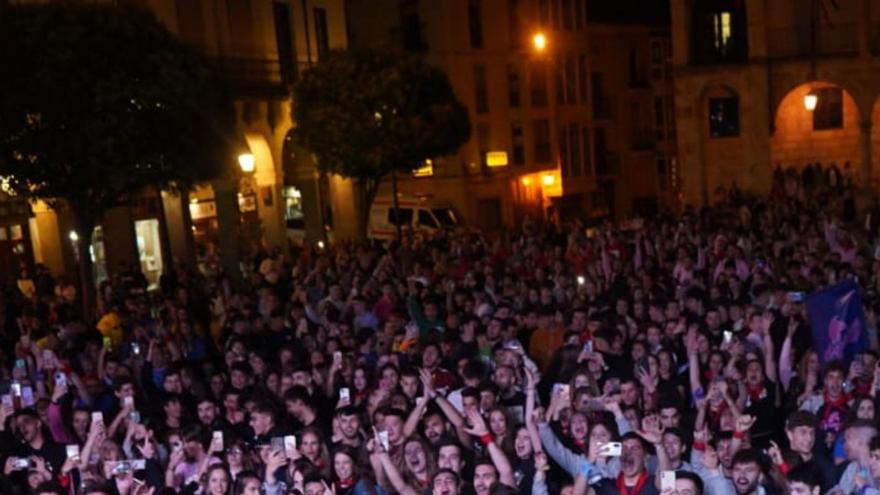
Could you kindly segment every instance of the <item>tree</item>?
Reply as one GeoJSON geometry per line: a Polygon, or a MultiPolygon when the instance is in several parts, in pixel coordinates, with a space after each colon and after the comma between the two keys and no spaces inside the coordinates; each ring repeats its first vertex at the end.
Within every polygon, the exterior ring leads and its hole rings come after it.
{"type": "Polygon", "coordinates": [[[84,315],[91,315],[94,292],[90,255],[91,233],[108,209],[128,203],[148,186],[164,189],[189,188],[193,183],[219,176],[225,170],[233,170],[232,136],[235,124],[235,110],[208,64],[172,36],[150,12],[132,7],[101,4],[0,5],[0,64],[7,76],[0,79],[0,175],[8,178],[14,191],[32,200],[44,200],[55,209],[69,208],[78,236],[77,246],[84,315]]]}
{"type": "Polygon", "coordinates": [[[466,109],[456,98],[445,73],[412,56],[390,50],[362,50],[331,51],[327,57],[304,73],[294,90],[294,116],[297,123],[295,139],[316,156],[318,170],[351,178],[358,184],[362,199],[359,223],[361,236],[365,239],[370,209],[382,180],[389,175],[413,172],[427,159],[453,153],[470,137],[470,127],[466,109]]]}

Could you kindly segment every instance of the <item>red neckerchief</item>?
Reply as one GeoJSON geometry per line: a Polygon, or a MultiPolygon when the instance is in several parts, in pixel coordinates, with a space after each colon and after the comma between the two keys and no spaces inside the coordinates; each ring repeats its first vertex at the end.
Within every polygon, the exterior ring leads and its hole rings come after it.
{"type": "Polygon", "coordinates": [[[635,485],[631,490],[626,487],[624,473],[621,472],[618,477],[616,483],[618,491],[620,495],[638,495],[644,487],[647,481],[648,476],[646,471],[643,469],[635,485]]]}
{"type": "Polygon", "coordinates": [[[582,452],[587,452],[587,445],[585,441],[581,439],[573,438],[573,442],[576,447],[582,452]]]}
{"type": "Polygon", "coordinates": [[[753,402],[757,402],[766,396],[763,383],[761,383],[756,386],[751,386],[748,382],[745,384],[748,395],[753,402]]]}
{"type": "Polygon", "coordinates": [[[825,421],[833,412],[838,411],[845,410],[847,402],[850,400],[849,394],[845,393],[842,393],[839,398],[835,400],[830,398],[827,394],[827,392],[823,392],[824,407],[822,420],[825,421]]]}
{"type": "Polygon", "coordinates": [[[347,489],[350,488],[355,485],[355,480],[352,476],[351,478],[342,479],[338,480],[335,484],[337,488],[343,489],[347,489]]]}

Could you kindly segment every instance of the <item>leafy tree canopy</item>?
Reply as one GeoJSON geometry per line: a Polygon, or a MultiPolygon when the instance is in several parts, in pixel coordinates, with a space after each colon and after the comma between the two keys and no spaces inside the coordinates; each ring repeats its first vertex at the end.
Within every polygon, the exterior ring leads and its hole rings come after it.
{"type": "Polygon", "coordinates": [[[456,99],[446,74],[415,57],[391,50],[360,50],[333,51],[322,61],[304,73],[294,92],[294,115],[298,126],[295,135],[298,143],[316,155],[318,169],[357,180],[365,189],[368,209],[382,178],[394,171],[409,172],[419,167],[426,159],[453,153],[469,138],[470,128],[466,108],[456,99]]]}
{"type": "Polygon", "coordinates": [[[197,181],[213,178],[232,165],[232,134],[236,120],[233,107],[207,64],[170,34],[151,13],[131,7],[102,4],[64,4],[4,6],[0,15],[0,63],[6,75],[0,79],[0,175],[11,176],[11,186],[27,197],[45,199],[51,203],[64,198],[78,219],[94,223],[106,209],[120,204],[149,184],[161,187],[186,187],[197,181]]]}

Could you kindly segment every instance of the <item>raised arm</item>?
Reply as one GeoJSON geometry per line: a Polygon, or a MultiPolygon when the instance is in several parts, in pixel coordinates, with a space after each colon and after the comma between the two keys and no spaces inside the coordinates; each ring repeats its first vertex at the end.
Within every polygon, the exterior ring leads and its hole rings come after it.
{"type": "Polygon", "coordinates": [[[784,390],[788,391],[793,374],[792,363],[792,347],[793,337],[798,327],[799,323],[793,316],[788,319],[787,332],[781,351],[779,359],[779,378],[784,390]]]}
{"type": "Polygon", "coordinates": [[[423,385],[423,395],[416,400],[416,405],[408,417],[404,425],[404,436],[408,437],[416,432],[419,422],[424,414],[431,399],[437,395],[433,388],[433,380],[430,372],[423,368],[419,370],[420,375],[420,379],[423,385]]]}
{"type": "Polygon", "coordinates": [[[488,451],[489,455],[499,474],[499,481],[504,484],[511,487],[516,487],[513,470],[507,457],[498,445],[494,442],[483,418],[476,409],[468,411],[468,417],[471,426],[466,429],[467,433],[479,439],[480,441],[488,451]]]}
{"type": "Polygon", "coordinates": [[[770,334],[770,328],[776,318],[769,311],[764,314],[762,322],[763,327],[764,361],[765,373],[768,379],[774,383],[779,383],[776,359],[775,350],[772,338],[770,334]]]}
{"type": "Polygon", "coordinates": [[[526,426],[533,449],[537,452],[542,450],[541,442],[534,416],[536,401],[536,387],[537,381],[536,372],[527,368],[525,369],[526,379],[526,397],[525,414],[526,426]]]}

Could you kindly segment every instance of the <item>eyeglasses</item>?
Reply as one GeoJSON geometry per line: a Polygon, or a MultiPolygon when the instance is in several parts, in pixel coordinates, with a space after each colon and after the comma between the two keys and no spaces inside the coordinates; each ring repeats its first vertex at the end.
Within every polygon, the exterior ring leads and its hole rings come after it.
{"type": "Polygon", "coordinates": [[[227,449],[226,452],[229,455],[240,455],[244,452],[240,449],[236,448],[230,448],[232,449],[227,449]]]}

